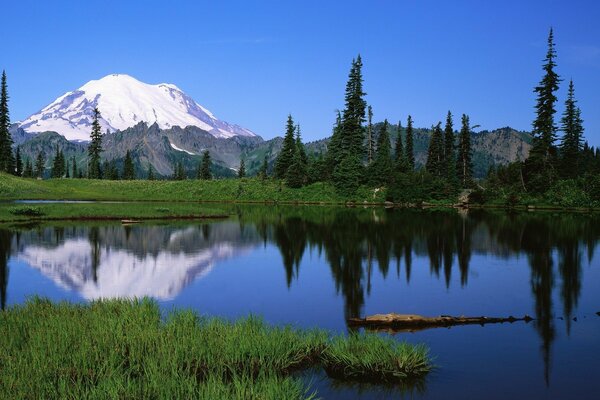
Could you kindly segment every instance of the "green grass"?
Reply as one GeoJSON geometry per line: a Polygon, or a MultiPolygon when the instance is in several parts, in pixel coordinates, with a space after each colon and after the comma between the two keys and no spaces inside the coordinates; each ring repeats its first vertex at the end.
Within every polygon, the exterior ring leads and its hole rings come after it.
{"type": "Polygon", "coordinates": [[[0,203],[0,223],[22,222],[36,220],[105,220],[136,219],[173,219],[196,218],[218,218],[230,215],[232,211],[230,207],[209,204],[189,203],[160,203],[138,202],[126,202],[124,203],[48,203],[26,204],[0,203]]]}
{"type": "Polygon", "coordinates": [[[257,178],[231,179],[224,179],[208,181],[193,180],[177,181],[149,181],[143,180],[119,181],[77,179],[55,179],[43,180],[20,178],[0,173],[0,200],[34,199],[57,200],[102,200],[125,201],[156,201],[255,202],[315,202],[342,203],[348,201],[356,201],[383,202],[385,198],[381,191],[374,196],[374,190],[365,187],[361,188],[356,195],[349,198],[339,195],[330,183],[317,183],[298,189],[287,188],[283,181],[269,179],[264,181],[257,178]]]}
{"type": "Polygon", "coordinates": [[[234,322],[200,318],[192,311],[173,311],[163,318],[156,303],[148,299],[134,301],[116,300],[93,302],[87,305],[63,303],[55,304],[43,299],[34,299],[0,313],[0,388],[3,398],[84,399],[162,399],[179,398],[292,399],[309,398],[314,395],[295,373],[322,363],[326,367],[353,371],[343,377],[377,376],[400,383],[407,378],[426,375],[429,363],[426,352],[422,348],[380,339],[368,334],[332,338],[324,331],[295,329],[288,327],[272,327],[253,317],[234,322]]]}

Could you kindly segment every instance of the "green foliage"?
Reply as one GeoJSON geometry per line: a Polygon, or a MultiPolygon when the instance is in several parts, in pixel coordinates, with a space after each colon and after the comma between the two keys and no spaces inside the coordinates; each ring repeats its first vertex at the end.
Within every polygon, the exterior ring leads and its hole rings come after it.
{"type": "Polygon", "coordinates": [[[40,151],[37,156],[36,158],[35,169],[35,177],[42,178],[44,173],[45,167],[45,160],[43,152],[40,151]]]}
{"type": "Polygon", "coordinates": [[[413,171],[415,167],[414,149],[413,122],[412,118],[409,114],[407,122],[406,135],[406,153],[405,151],[409,171],[413,171]]]}
{"type": "Polygon", "coordinates": [[[238,170],[238,178],[244,178],[246,175],[245,162],[243,158],[240,160],[240,164],[238,170]]]}
{"type": "Polygon", "coordinates": [[[12,147],[13,142],[12,137],[9,131],[10,127],[10,118],[8,104],[8,99],[7,80],[5,71],[3,71],[0,84],[0,170],[8,173],[15,174],[15,160],[13,156],[12,147]]]}
{"type": "Polygon", "coordinates": [[[180,181],[184,180],[187,178],[183,164],[183,162],[179,161],[178,161],[175,166],[174,171],[173,180],[180,181]]]}
{"type": "Polygon", "coordinates": [[[101,127],[99,122],[100,112],[97,108],[94,108],[91,136],[91,141],[88,147],[88,177],[91,179],[101,179],[102,177],[100,156],[102,151],[102,136],[101,127]]]}
{"type": "Polygon", "coordinates": [[[65,159],[62,150],[59,150],[58,145],[56,147],[55,156],[52,164],[51,173],[51,178],[61,178],[65,175],[66,171],[65,159]]]}
{"type": "Polygon", "coordinates": [[[263,180],[268,178],[268,156],[265,154],[262,165],[261,164],[261,169],[260,169],[258,174],[259,178],[263,179],[263,180]]]}
{"type": "Polygon", "coordinates": [[[16,150],[15,159],[15,166],[16,164],[15,175],[18,176],[22,176],[23,172],[23,161],[21,155],[20,146],[17,146],[16,150]]]}
{"type": "Polygon", "coordinates": [[[38,207],[27,206],[23,206],[21,207],[17,207],[11,208],[8,210],[10,214],[18,216],[27,216],[34,217],[43,216],[44,212],[38,207]]]}
{"type": "Polygon", "coordinates": [[[156,179],[155,176],[153,165],[149,164],[148,169],[147,178],[149,181],[153,181],[156,179]]]}
{"type": "Polygon", "coordinates": [[[564,133],[560,147],[560,176],[567,178],[573,178],[577,176],[581,173],[581,165],[580,158],[583,146],[583,121],[581,117],[581,111],[577,105],[574,95],[574,85],[572,79],[569,84],[568,97],[565,103],[565,110],[561,122],[561,129],[564,133]]]}
{"type": "Polygon", "coordinates": [[[207,180],[211,180],[212,178],[211,167],[211,158],[209,150],[205,150],[202,155],[202,159],[199,165],[197,176],[198,179],[207,180]]]}
{"type": "Polygon", "coordinates": [[[307,168],[306,164],[302,159],[298,150],[294,155],[293,161],[291,165],[286,174],[286,183],[288,187],[293,188],[299,188],[303,186],[307,183],[307,168]]]}
{"type": "Polygon", "coordinates": [[[442,135],[441,123],[439,123],[434,127],[432,129],[432,133],[429,145],[426,166],[426,170],[435,177],[440,177],[444,176],[445,167],[444,158],[444,139],[442,135]]]}
{"type": "Polygon", "coordinates": [[[131,154],[132,153],[128,150],[127,150],[124,161],[123,171],[123,175],[122,176],[124,180],[134,180],[135,178],[135,171],[133,161],[131,154]]]}
{"type": "Polygon", "coordinates": [[[332,179],[334,186],[339,193],[346,196],[352,196],[358,188],[363,175],[363,166],[357,155],[349,155],[342,159],[342,160],[334,170],[332,179]]]}
{"type": "Polygon", "coordinates": [[[359,54],[356,59],[352,61],[352,65],[346,87],[345,98],[345,107],[342,113],[341,128],[341,138],[339,151],[341,152],[341,159],[351,155],[362,161],[365,152],[364,143],[365,136],[364,129],[362,125],[365,120],[366,104],[364,97],[367,94],[363,92],[362,65],[362,60],[359,54]]]}
{"type": "Polygon", "coordinates": [[[301,380],[294,373],[323,363],[329,369],[347,366],[349,373],[346,379],[355,380],[365,376],[380,377],[384,380],[402,383],[408,377],[422,378],[431,368],[426,349],[371,335],[331,336],[323,331],[268,326],[255,316],[233,322],[212,318],[201,318],[192,311],[173,311],[163,317],[157,303],[148,299],[96,301],[86,304],[52,303],[46,299],[35,298],[20,306],[14,306],[0,314],[0,333],[4,339],[0,344],[0,389],[6,398],[196,398],[219,399],[298,399],[310,397],[301,380]]]}
{"type": "Polygon", "coordinates": [[[456,196],[456,188],[443,178],[433,176],[427,171],[422,170],[416,172],[396,174],[394,182],[390,187],[388,194],[388,198],[393,201],[399,203],[418,203],[426,201],[439,200],[445,200],[453,202],[456,196]]]}
{"type": "Polygon", "coordinates": [[[461,120],[462,126],[459,135],[458,149],[457,164],[456,168],[457,172],[457,177],[461,186],[463,187],[467,187],[471,185],[473,173],[471,140],[470,133],[471,130],[469,118],[466,114],[463,114],[461,120]]]}
{"type": "Polygon", "coordinates": [[[367,115],[368,115],[367,120],[367,164],[370,164],[373,160],[374,156],[374,152],[375,142],[374,140],[372,119],[373,115],[372,107],[373,106],[369,105],[367,115]]]}
{"type": "Polygon", "coordinates": [[[393,175],[393,164],[391,154],[391,148],[388,130],[388,122],[386,118],[383,124],[377,140],[377,150],[374,161],[372,163],[368,168],[369,181],[373,184],[378,185],[386,185],[392,182],[393,175]]]}
{"type": "Polygon", "coordinates": [[[281,151],[275,161],[274,176],[278,179],[283,179],[293,161],[294,155],[297,149],[296,141],[294,136],[295,132],[295,128],[293,119],[291,115],[288,115],[286,127],[286,131],[281,151]]]}

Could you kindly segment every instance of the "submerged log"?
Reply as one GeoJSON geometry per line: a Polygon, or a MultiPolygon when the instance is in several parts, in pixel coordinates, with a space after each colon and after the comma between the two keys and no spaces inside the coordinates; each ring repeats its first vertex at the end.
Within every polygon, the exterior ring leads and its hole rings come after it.
{"type": "Polygon", "coordinates": [[[348,318],[347,322],[350,327],[362,327],[375,330],[406,331],[414,331],[432,328],[443,327],[448,327],[460,325],[470,325],[474,324],[481,325],[497,323],[511,323],[520,321],[529,322],[534,319],[528,315],[521,317],[488,317],[482,316],[478,317],[454,316],[443,315],[436,317],[425,317],[420,315],[391,313],[389,314],[378,314],[361,318],[348,318]]]}

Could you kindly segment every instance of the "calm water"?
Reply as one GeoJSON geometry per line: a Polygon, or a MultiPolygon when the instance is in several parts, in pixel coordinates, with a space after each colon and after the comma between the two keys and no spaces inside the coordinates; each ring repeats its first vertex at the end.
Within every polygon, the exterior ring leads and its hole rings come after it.
{"type": "Polygon", "coordinates": [[[87,301],[101,297],[152,296],[167,310],[175,306],[192,308],[203,314],[233,318],[253,313],[262,315],[270,323],[289,323],[302,327],[320,327],[347,333],[346,317],[388,312],[411,313],[426,315],[517,316],[528,314],[537,319],[529,323],[459,327],[394,334],[400,340],[428,344],[439,368],[421,385],[407,389],[341,385],[317,374],[307,378],[323,398],[512,398],[547,399],[561,398],[600,399],[597,377],[600,373],[600,299],[600,255],[596,249],[600,234],[600,216],[533,213],[510,214],[473,212],[327,208],[323,207],[255,207],[231,208],[235,215],[230,220],[206,223],[169,223],[124,227],[119,224],[70,224],[51,226],[13,226],[0,228],[0,291],[2,307],[23,302],[29,295],[42,295],[56,300],[87,301]]]}

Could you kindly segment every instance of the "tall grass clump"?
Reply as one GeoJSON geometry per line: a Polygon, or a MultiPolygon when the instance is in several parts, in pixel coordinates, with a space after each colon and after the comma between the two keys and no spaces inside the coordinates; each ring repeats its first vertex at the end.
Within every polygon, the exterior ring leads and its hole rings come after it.
{"type": "Polygon", "coordinates": [[[411,359],[410,345],[402,345],[409,357],[405,357],[393,341],[377,341],[371,336],[331,337],[323,331],[293,329],[289,327],[270,327],[255,317],[229,322],[213,318],[201,318],[192,311],[174,311],[163,317],[156,302],[147,299],[98,301],[87,304],[53,303],[47,300],[36,298],[0,313],[0,390],[3,398],[85,399],[190,398],[215,399],[303,399],[315,396],[304,385],[296,372],[321,364],[330,369],[337,359],[350,359],[356,373],[343,376],[347,378],[359,377],[361,368],[368,368],[369,373],[377,373],[379,367],[384,368],[382,376],[388,377],[392,368],[402,368],[404,373],[394,375],[399,378],[427,371],[427,367],[410,365],[410,360],[422,362],[420,358],[411,359]],[[386,363],[376,365],[374,361],[358,362],[364,356],[369,360],[377,354],[384,354],[386,363]],[[400,357],[394,364],[393,356],[400,357]]]}

